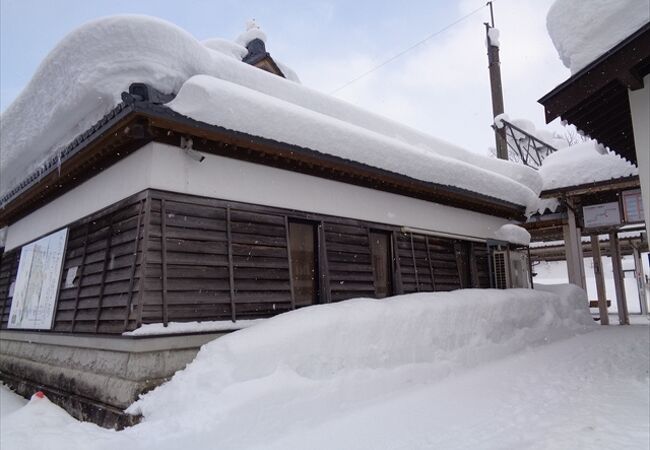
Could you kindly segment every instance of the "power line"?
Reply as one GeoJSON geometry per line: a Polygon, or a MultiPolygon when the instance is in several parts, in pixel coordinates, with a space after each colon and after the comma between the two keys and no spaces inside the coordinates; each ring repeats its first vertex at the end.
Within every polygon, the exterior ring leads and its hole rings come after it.
{"type": "Polygon", "coordinates": [[[329,93],[331,95],[338,92],[362,78],[395,60],[429,40],[435,37],[451,28],[461,22],[480,11],[488,5],[486,4],[461,17],[443,28],[429,35],[423,39],[389,58],[378,65],[372,68],[337,88],[329,93]]]}

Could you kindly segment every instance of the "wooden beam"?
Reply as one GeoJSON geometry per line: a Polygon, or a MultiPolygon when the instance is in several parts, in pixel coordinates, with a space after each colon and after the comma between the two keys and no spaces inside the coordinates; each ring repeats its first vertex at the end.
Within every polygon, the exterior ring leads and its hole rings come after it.
{"type": "Polygon", "coordinates": [[[415,251],[414,247],[413,234],[409,233],[410,237],[411,255],[414,268],[414,272],[416,287],[416,291],[420,293],[420,287],[418,274],[416,258],[415,257],[415,251]]]}
{"type": "Polygon", "coordinates": [[[161,221],[161,260],[162,282],[162,291],[161,295],[162,305],[162,312],[163,326],[168,327],[168,305],[167,292],[168,288],[167,261],[167,224],[166,201],[163,197],[161,200],[161,209],[160,213],[161,221]]]}
{"type": "Polygon", "coordinates": [[[320,221],[318,228],[318,269],[320,273],[320,278],[321,284],[320,288],[322,297],[321,300],[322,303],[331,303],[331,290],[330,281],[329,264],[327,252],[327,247],[324,222],[320,221]]]}
{"type": "MultiPolygon", "coordinates": [[[[124,331],[127,330],[129,319],[131,314],[135,275],[137,264],[139,244],[140,244],[140,230],[142,222],[142,216],[145,209],[145,205],[148,200],[148,197],[140,201],[140,205],[138,213],[138,218],[136,226],[136,232],[133,255],[133,261],[130,270],[129,286],[127,296],[127,300],[125,308],[124,331]]],[[[144,282],[140,285],[143,286],[144,282]]]]}
{"type": "Polygon", "coordinates": [[[609,325],[609,321],[606,296],[606,288],[603,270],[602,267],[602,261],[600,247],[600,243],[597,235],[590,235],[593,261],[593,266],[596,283],[600,321],[601,325],[609,325]]]}
{"type": "Polygon", "coordinates": [[[95,320],[95,333],[99,332],[99,326],[103,304],[104,290],[105,292],[106,277],[108,270],[108,265],[109,263],[111,250],[113,233],[113,225],[114,215],[111,215],[109,220],[107,241],[103,264],[103,268],[101,276],[100,288],[99,290],[97,308],[97,312],[95,320]]]}
{"type": "Polygon", "coordinates": [[[136,328],[140,327],[142,323],[144,304],[146,300],[146,289],[144,288],[145,284],[148,266],[149,251],[150,243],[149,244],[151,229],[151,220],[153,197],[151,191],[147,191],[146,195],[147,201],[145,205],[144,228],[143,233],[141,269],[140,277],[143,288],[139,291],[136,319],[136,328]]]}
{"type": "Polygon", "coordinates": [[[402,277],[399,251],[398,242],[398,231],[393,231],[391,237],[393,260],[393,265],[395,285],[395,293],[399,295],[404,293],[402,277]]]}
{"type": "Polygon", "coordinates": [[[429,266],[430,273],[432,284],[432,289],[435,293],[436,287],[434,270],[433,263],[431,257],[430,247],[429,240],[429,236],[425,236],[425,244],[427,253],[427,257],[429,266]]]}
{"type": "Polygon", "coordinates": [[[290,286],[290,290],[291,308],[294,309],[296,308],[295,297],[295,291],[293,272],[292,266],[291,249],[290,241],[289,224],[288,216],[284,216],[285,224],[285,232],[286,240],[287,256],[290,286]]]}
{"type": "Polygon", "coordinates": [[[619,320],[619,325],[629,325],[629,317],[625,292],[624,281],[624,275],[622,269],[621,257],[619,249],[618,234],[615,230],[610,233],[610,246],[612,253],[612,262],[614,281],[616,293],[617,304],[619,320]]]}
{"type": "Polygon", "coordinates": [[[87,253],[88,240],[89,232],[89,222],[85,224],[84,244],[81,263],[79,267],[79,275],[78,284],[75,295],[75,306],[73,312],[71,327],[70,331],[74,331],[78,310],[80,295],[82,284],[87,253]]]}
{"type": "Polygon", "coordinates": [[[234,323],[236,320],[236,308],[235,291],[234,268],[233,260],[232,237],[231,212],[230,206],[227,206],[226,211],[227,244],[228,250],[228,259],[229,281],[230,309],[231,307],[231,319],[234,323]]]}
{"type": "Polygon", "coordinates": [[[581,244],[577,227],[575,214],[572,205],[568,205],[567,211],[568,215],[567,220],[567,224],[563,225],[563,229],[567,267],[569,282],[584,289],[586,288],[582,274],[584,273],[580,266],[584,264],[580,257],[580,252],[579,247],[581,244]]]}
{"type": "Polygon", "coordinates": [[[638,246],[633,246],[633,252],[635,267],[635,278],[636,278],[639,295],[640,309],[641,314],[645,316],[648,315],[648,308],[646,286],[643,266],[641,259],[640,250],[638,246]]]}

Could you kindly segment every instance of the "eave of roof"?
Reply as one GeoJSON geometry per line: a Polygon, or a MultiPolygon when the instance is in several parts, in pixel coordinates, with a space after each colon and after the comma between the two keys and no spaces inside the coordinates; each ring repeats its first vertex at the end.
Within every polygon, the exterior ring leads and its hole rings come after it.
{"type": "Polygon", "coordinates": [[[162,105],[157,105],[143,100],[121,104],[112,112],[67,147],[61,154],[61,158],[54,158],[0,201],[0,226],[10,224],[99,172],[152,140],[180,146],[180,137],[192,136],[195,149],[205,152],[267,165],[417,198],[442,204],[515,220],[524,220],[525,207],[479,193],[456,187],[421,181],[402,175],[293,145],[235,131],[197,121],[181,115],[162,105]]]}
{"type": "Polygon", "coordinates": [[[630,110],[627,91],[643,88],[643,77],[650,72],[650,23],[648,23],[537,101],[545,107],[546,123],[560,117],[632,162],[636,163],[636,158],[630,110]]]}
{"type": "Polygon", "coordinates": [[[631,176],[577,185],[545,190],[540,193],[540,198],[544,199],[548,198],[569,197],[579,196],[585,194],[592,194],[602,192],[634,189],[640,186],[639,175],[633,175],[631,176]]]}

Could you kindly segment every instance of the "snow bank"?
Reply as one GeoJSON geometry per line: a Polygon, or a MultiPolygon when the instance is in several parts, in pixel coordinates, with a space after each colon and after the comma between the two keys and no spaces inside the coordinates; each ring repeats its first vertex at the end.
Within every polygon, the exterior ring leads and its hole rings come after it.
{"type": "MultiPolygon", "coordinates": [[[[203,44],[181,29],[164,21],[142,16],[118,16],[98,20],[85,25],[68,35],[44,60],[27,87],[2,115],[0,129],[0,171],[0,195],[6,193],[24,176],[54,155],[77,134],[87,129],[120,101],[120,95],[133,82],[144,82],[165,93],[178,93],[182,85],[194,75],[206,75],[235,84],[251,92],[250,98],[257,92],[282,101],[281,105],[290,104],[400,142],[404,146],[419,148],[422,154],[434,154],[484,169],[482,178],[489,177],[490,171],[496,174],[491,183],[496,185],[503,176],[535,193],[541,189],[541,180],[534,170],[504,161],[483,157],[334,98],[241,62],[237,57],[242,54],[242,45],[212,39],[203,44]]],[[[288,78],[297,80],[295,73],[282,64],[278,65],[288,78]]]]}
{"type": "Polygon", "coordinates": [[[537,201],[537,194],[528,187],[509,178],[478,166],[419,147],[306,108],[214,77],[199,75],[187,80],[174,100],[167,104],[174,111],[199,121],[282,142],[286,142],[327,154],[430,182],[459,187],[522,205],[527,205],[537,201]]]}
{"type": "Polygon", "coordinates": [[[24,398],[13,392],[10,388],[6,386],[0,381],[0,418],[12,413],[20,408],[28,402],[24,398]]]}
{"type": "Polygon", "coordinates": [[[628,161],[613,153],[601,154],[597,148],[598,144],[594,141],[589,141],[573,146],[564,148],[550,155],[544,160],[539,173],[543,180],[543,190],[573,186],[577,186],[582,184],[603,181],[634,175],[638,175],[638,169],[628,161]]]}
{"type": "MultiPolygon", "coordinates": [[[[324,380],[369,370],[389,371],[407,365],[430,364],[453,371],[512,353],[530,346],[593,329],[594,325],[588,310],[585,292],[574,286],[565,285],[550,292],[519,289],[507,290],[462,290],[446,293],[425,293],[405,295],[382,300],[358,299],[300,309],[271,318],[259,325],[227,335],[203,346],[194,361],[165,384],[145,395],[126,411],[134,414],[143,413],[146,422],[174,416],[185,423],[202,422],[212,405],[219,404],[221,395],[236,390],[240,396],[245,389],[235,389],[239,385],[259,388],[276,382],[305,384],[313,380],[324,380]]],[[[256,395],[249,391],[245,396],[256,395]]]]}
{"type": "Polygon", "coordinates": [[[547,29],[552,40],[564,65],[574,74],[606,52],[647,23],[650,18],[650,0],[593,0],[587,1],[565,0],[556,0],[549,10],[547,17],[547,29]]]}
{"type": "Polygon", "coordinates": [[[515,244],[524,245],[530,245],[531,236],[529,232],[524,228],[520,226],[513,224],[505,224],[498,229],[495,233],[495,237],[500,240],[515,244]]]}
{"type": "Polygon", "coordinates": [[[226,321],[182,322],[169,322],[167,328],[161,323],[146,324],[132,331],[121,333],[126,336],[142,336],[166,334],[198,333],[205,332],[232,331],[250,327],[256,324],[262,323],[265,319],[250,319],[252,320],[226,321]]]}
{"type": "Polygon", "coordinates": [[[117,435],[114,430],[107,430],[88,422],[79,422],[58,406],[53,403],[45,396],[40,397],[35,393],[28,403],[13,412],[2,417],[0,421],[0,445],[3,450],[28,450],[32,449],[63,450],[87,448],[97,448],[117,435]]]}

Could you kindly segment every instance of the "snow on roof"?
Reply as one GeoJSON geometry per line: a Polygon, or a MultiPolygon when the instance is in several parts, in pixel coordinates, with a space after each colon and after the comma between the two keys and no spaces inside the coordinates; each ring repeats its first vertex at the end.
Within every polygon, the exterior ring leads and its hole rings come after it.
{"type": "Polygon", "coordinates": [[[199,121],[282,142],[286,142],[352,161],[359,162],[396,173],[406,174],[419,180],[460,187],[522,205],[526,205],[538,197],[531,190],[509,178],[457,159],[447,157],[341,120],[265,94],[208,75],[198,75],[189,79],[183,86],[175,99],[167,104],[171,109],[181,114],[199,121]]]}
{"type": "Polygon", "coordinates": [[[650,20],[650,0],[593,0],[587,1],[565,0],[556,0],[549,10],[547,17],[547,29],[561,59],[565,66],[575,73],[593,61],[640,28],[650,20]]]}
{"type": "Polygon", "coordinates": [[[259,39],[265,43],[267,42],[267,37],[265,33],[257,23],[253,20],[249,20],[246,25],[246,31],[240,35],[235,39],[235,42],[240,45],[246,47],[252,40],[259,39]]]}
{"type": "Polygon", "coordinates": [[[515,244],[524,245],[529,245],[531,240],[531,236],[529,232],[524,228],[520,226],[513,224],[505,224],[495,231],[495,237],[500,240],[515,244]]]}
{"type": "Polygon", "coordinates": [[[611,152],[601,153],[598,148],[599,144],[593,140],[562,149],[545,158],[539,172],[543,180],[543,190],[547,190],[575,186],[625,177],[639,174],[637,167],[619,156],[611,152]]]}
{"type": "MultiPolygon", "coordinates": [[[[212,38],[203,44],[183,30],[163,20],[142,16],[115,16],[88,23],[66,36],[42,63],[27,87],[2,115],[0,127],[0,170],[0,195],[5,193],[80,133],[87,129],[121,101],[120,94],[134,82],[144,82],[164,93],[182,94],[170,105],[178,111],[209,123],[293,144],[389,170],[422,180],[463,188],[522,205],[531,205],[543,185],[535,170],[504,161],[478,155],[330,96],[241,62],[242,45],[212,38]],[[277,117],[291,117],[309,128],[309,132],[277,117]],[[262,120],[257,109],[273,113],[262,120]],[[228,108],[235,108],[239,114],[229,114],[228,108]],[[221,92],[229,101],[214,96],[221,92]],[[195,105],[188,104],[188,97],[194,98],[195,105]],[[207,96],[195,98],[200,92],[207,96]],[[343,142],[352,147],[340,147],[343,142]]],[[[280,65],[282,71],[289,76],[293,72],[280,65]]]]}

